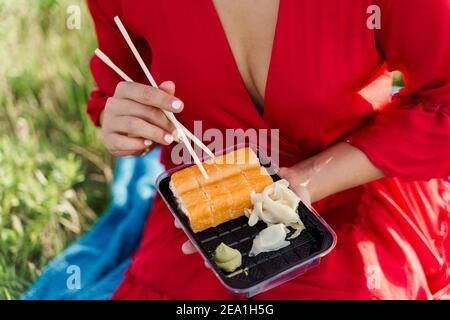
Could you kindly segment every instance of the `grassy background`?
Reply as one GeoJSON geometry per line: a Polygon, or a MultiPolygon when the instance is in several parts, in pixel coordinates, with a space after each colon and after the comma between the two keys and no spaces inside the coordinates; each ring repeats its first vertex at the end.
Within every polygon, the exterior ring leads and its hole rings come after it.
{"type": "Polygon", "coordinates": [[[100,144],[97,131],[90,123],[85,113],[85,106],[90,89],[94,86],[88,68],[88,61],[96,43],[92,24],[83,0],[0,0],[0,299],[16,299],[39,274],[48,261],[89,228],[108,204],[109,188],[112,177],[112,160],[100,144]],[[82,9],[81,30],[70,30],[66,27],[67,9],[69,5],[79,5],[82,9]]]}
{"type": "Polygon", "coordinates": [[[112,161],[98,140],[97,131],[90,123],[85,113],[85,104],[93,84],[88,68],[88,60],[96,44],[92,23],[83,0],[0,0],[0,299],[13,299],[18,297],[39,274],[47,262],[92,225],[108,203],[108,187],[112,177],[112,161]],[[70,30],[66,27],[67,9],[69,5],[79,5],[82,9],[81,30],[70,30]]]}

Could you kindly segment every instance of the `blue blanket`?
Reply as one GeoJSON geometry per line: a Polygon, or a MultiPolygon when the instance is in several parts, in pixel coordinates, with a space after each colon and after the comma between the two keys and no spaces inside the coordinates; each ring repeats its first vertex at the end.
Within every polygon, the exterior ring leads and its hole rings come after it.
{"type": "Polygon", "coordinates": [[[143,228],[155,193],[155,181],[157,176],[163,169],[159,161],[159,148],[142,157],[118,159],[115,171],[115,176],[112,187],[112,202],[108,211],[104,213],[92,230],[66,249],[63,253],[51,262],[31,288],[21,298],[23,299],[109,299],[123,277],[123,273],[128,267],[132,254],[138,246],[143,228]]]}

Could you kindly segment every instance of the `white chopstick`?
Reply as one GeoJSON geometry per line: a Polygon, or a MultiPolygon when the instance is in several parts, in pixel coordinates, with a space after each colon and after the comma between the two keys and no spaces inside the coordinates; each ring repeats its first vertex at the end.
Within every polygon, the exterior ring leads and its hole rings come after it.
{"type": "MultiPolygon", "coordinates": [[[[150,72],[136,48],[129,35],[126,29],[117,15],[114,20],[119,29],[127,43],[141,67],[150,83],[153,87],[158,88],[158,86],[150,72]]],[[[173,113],[164,111],[169,120],[173,123],[176,128],[181,139],[190,154],[204,177],[207,181],[209,179],[208,175],[201,162],[188,140],[184,131],[179,124],[173,113]]]]}
{"type": "Polygon", "coordinates": [[[108,66],[113,70],[124,80],[128,82],[135,82],[124,72],[104,53],[99,49],[97,47],[94,52],[97,57],[101,60],[108,66]]]}
{"type": "MultiPolygon", "coordinates": [[[[112,61],[107,55],[97,48],[95,51],[95,55],[120,76],[124,80],[128,82],[135,82],[131,78],[112,61]]],[[[209,156],[212,158],[216,157],[209,148],[199,139],[192,133],[181,123],[177,120],[176,120],[183,130],[187,137],[193,141],[197,145],[209,156]]]]}

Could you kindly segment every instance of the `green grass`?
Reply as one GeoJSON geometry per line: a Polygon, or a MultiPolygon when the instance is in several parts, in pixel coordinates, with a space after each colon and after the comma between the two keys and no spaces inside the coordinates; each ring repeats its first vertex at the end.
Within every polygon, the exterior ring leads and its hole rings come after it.
{"type": "Polygon", "coordinates": [[[0,0],[0,254],[0,299],[16,299],[39,274],[48,261],[89,228],[108,204],[109,186],[112,176],[112,160],[99,142],[97,129],[93,127],[85,114],[85,106],[90,90],[94,85],[88,70],[88,62],[96,43],[93,27],[84,0],[33,0],[0,0]],[[82,21],[81,30],[70,30],[66,27],[67,9],[68,5],[79,5],[82,9],[82,21]]]}

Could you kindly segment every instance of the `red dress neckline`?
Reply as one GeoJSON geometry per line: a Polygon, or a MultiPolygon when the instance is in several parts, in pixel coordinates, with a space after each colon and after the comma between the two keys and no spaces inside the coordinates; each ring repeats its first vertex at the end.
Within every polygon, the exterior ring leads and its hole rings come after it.
{"type": "Polygon", "coordinates": [[[265,83],[265,88],[263,96],[263,107],[262,114],[258,109],[256,105],[255,105],[251,96],[246,86],[242,76],[240,72],[230,44],[224,28],[222,24],[218,13],[212,0],[204,0],[209,3],[208,8],[212,11],[211,14],[215,21],[214,26],[220,29],[217,33],[221,35],[220,37],[217,37],[219,41],[216,43],[222,48],[227,51],[227,54],[233,62],[234,68],[231,68],[230,71],[236,73],[236,78],[238,78],[241,85],[242,89],[246,91],[249,100],[251,104],[254,108],[257,114],[261,117],[264,122],[268,122],[265,118],[265,114],[266,114],[269,106],[267,102],[267,96],[270,92],[270,85],[272,77],[272,73],[271,73],[274,56],[273,52],[277,51],[276,50],[279,30],[279,23],[281,15],[281,11],[283,8],[283,1],[279,1],[279,3],[277,15],[273,43],[269,62],[268,71],[265,83]]]}

